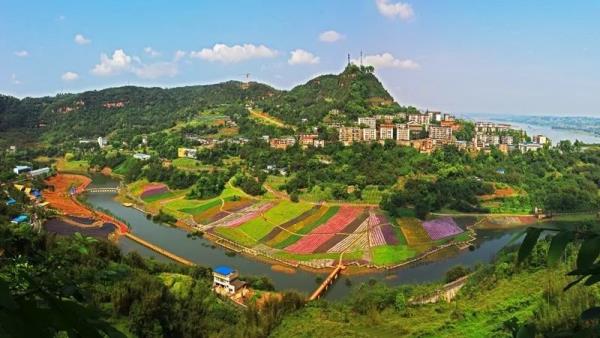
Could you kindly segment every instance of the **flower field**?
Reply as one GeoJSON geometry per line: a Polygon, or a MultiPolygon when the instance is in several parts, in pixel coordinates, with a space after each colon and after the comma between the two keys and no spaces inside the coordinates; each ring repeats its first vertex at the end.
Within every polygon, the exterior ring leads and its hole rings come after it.
{"type": "Polygon", "coordinates": [[[424,222],[423,227],[427,232],[432,240],[438,240],[464,232],[456,223],[452,217],[443,217],[440,218],[424,222]]]}
{"type": "Polygon", "coordinates": [[[361,209],[356,207],[342,206],[339,211],[324,224],[316,228],[308,235],[302,238],[294,244],[286,248],[286,251],[294,253],[310,253],[315,252],[315,250],[343,229],[361,213],[361,209]]]}

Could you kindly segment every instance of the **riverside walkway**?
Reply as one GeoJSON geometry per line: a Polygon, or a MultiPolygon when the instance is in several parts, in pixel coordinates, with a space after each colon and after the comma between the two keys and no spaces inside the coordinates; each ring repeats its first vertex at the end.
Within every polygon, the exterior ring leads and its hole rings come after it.
{"type": "Polygon", "coordinates": [[[156,245],[146,241],[128,232],[123,235],[124,236],[162,255],[179,263],[189,266],[196,266],[196,264],[186,259],[176,255],[156,245]]]}

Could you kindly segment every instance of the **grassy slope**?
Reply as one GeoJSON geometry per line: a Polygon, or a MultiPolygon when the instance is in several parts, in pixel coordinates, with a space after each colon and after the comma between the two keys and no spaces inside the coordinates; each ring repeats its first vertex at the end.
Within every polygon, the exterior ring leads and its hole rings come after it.
{"type": "Polygon", "coordinates": [[[399,313],[393,309],[387,309],[382,312],[369,315],[352,314],[348,309],[341,311],[337,306],[329,306],[326,310],[313,306],[309,306],[284,320],[274,333],[273,337],[387,337],[410,336],[435,337],[477,337],[506,336],[506,333],[495,331],[503,326],[503,322],[513,317],[524,319],[530,316],[541,300],[542,288],[538,280],[549,278],[547,272],[539,271],[532,274],[523,273],[510,279],[503,280],[490,290],[475,294],[472,298],[460,297],[454,302],[450,304],[443,303],[413,307],[408,316],[399,313]]]}

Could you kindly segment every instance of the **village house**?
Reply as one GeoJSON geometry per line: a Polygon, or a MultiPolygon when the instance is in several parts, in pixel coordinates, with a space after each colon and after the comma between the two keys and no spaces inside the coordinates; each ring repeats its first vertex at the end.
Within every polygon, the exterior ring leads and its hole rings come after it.
{"type": "Polygon", "coordinates": [[[97,141],[100,148],[104,148],[108,143],[108,140],[106,138],[99,136],[101,137],[98,137],[97,141]]]}
{"type": "Polygon", "coordinates": [[[197,155],[197,149],[191,148],[178,148],[178,157],[181,158],[185,158],[183,157],[195,159],[197,155]]]}
{"type": "Polygon", "coordinates": [[[291,137],[275,138],[270,138],[269,143],[271,148],[279,149],[283,149],[284,150],[296,144],[296,140],[295,138],[290,136],[291,137]]]}
{"type": "Polygon", "coordinates": [[[135,153],[133,156],[133,158],[144,161],[149,160],[151,157],[152,156],[147,154],[141,153],[135,153]]]}
{"type": "Polygon", "coordinates": [[[217,293],[227,295],[232,295],[246,288],[246,283],[238,279],[239,273],[235,270],[229,267],[225,266],[218,266],[213,271],[213,288],[217,293]]]}
{"type": "Polygon", "coordinates": [[[305,146],[313,145],[314,144],[314,140],[318,139],[318,135],[316,134],[300,134],[299,133],[298,138],[300,145],[305,146]]]}

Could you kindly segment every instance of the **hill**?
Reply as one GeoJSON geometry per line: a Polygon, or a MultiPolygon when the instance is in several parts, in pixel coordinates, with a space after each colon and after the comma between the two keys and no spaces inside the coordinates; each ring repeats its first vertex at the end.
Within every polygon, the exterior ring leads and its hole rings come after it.
{"type": "Polygon", "coordinates": [[[302,85],[297,86],[287,92],[281,92],[260,102],[259,105],[264,111],[289,123],[298,125],[304,120],[310,124],[316,124],[324,120],[329,115],[335,115],[342,122],[354,119],[359,116],[370,115],[374,113],[384,113],[397,112],[404,109],[394,102],[392,97],[373,73],[373,68],[358,66],[351,64],[345,68],[343,72],[337,75],[328,74],[319,76],[302,85]],[[335,111],[338,114],[330,114],[335,111]]]}
{"type": "Polygon", "coordinates": [[[7,141],[42,141],[49,145],[73,142],[80,138],[89,138],[110,135],[124,141],[131,138],[124,135],[138,135],[161,131],[175,126],[178,122],[194,120],[202,111],[234,105],[240,107],[250,104],[291,126],[308,125],[313,126],[323,122],[335,121],[343,123],[363,115],[392,113],[415,108],[403,108],[398,105],[373,73],[373,67],[361,67],[351,64],[340,74],[319,76],[288,91],[278,90],[268,85],[254,82],[246,83],[231,81],[216,84],[181,87],[167,89],[155,87],[150,88],[129,86],[90,91],[74,94],[61,94],[51,97],[17,99],[9,96],[0,96],[0,134],[7,141]]]}

